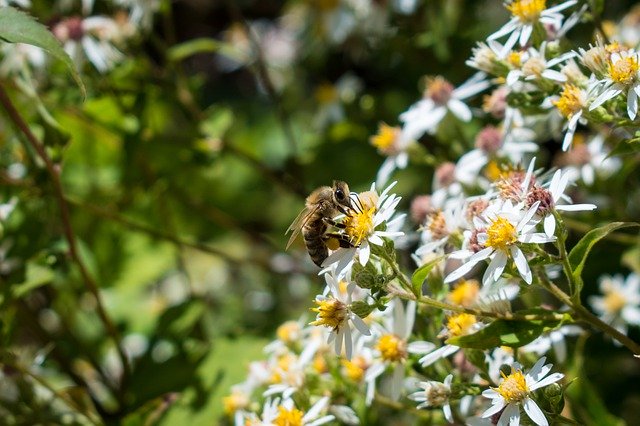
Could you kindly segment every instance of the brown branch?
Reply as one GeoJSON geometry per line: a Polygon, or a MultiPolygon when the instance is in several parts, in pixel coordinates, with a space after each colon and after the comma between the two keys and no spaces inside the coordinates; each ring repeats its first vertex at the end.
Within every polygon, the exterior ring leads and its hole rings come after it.
{"type": "Polygon", "coordinates": [[[105,309],[98,286],[81,257],[79,252],[76,239],[71,222],[69,208],[65,198],[60,176],[61,170],[59,166],[53,162],[46,151],[45,147],[31,130],[26,122],[15,107],[2,85],[0,85],[0,102],[12,121],[25,136],[31,148],[35,150],[39,158],[43,161],[54,187],[55,197],[60,209],[63,231],[69,247],[68,249],[71,259],[76,263],[86,287],[96,300],[98,314],[105,327],[107,332],[115,343],[124,371],[123,384],[130,373],[130,366],[122,345],[120,334],[105,309]]]}

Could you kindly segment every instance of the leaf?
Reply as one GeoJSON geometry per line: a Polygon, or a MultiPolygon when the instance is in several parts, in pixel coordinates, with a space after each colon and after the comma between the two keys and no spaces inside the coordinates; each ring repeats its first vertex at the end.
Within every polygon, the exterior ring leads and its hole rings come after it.
{"type": "Polygon", "coordinates": [[[440,256],[436,258],[419,267],[413,274],[411,278],[412,288],[414,294],[418,297],[422,296],[422,286],[427,277],[433,268],[444,258],[440,256]]]}
{"type": "Polygon", "coordinates": [[[586,375],[583,371],[574,383],[566,388],[565,393],[571,403],[572,411],[579,423],[589,426],[621,426],[626,425],[624,421],[610,413],[601,398],[598,394],[593,384],[588,381],[586,375]]]}
{"type": "Polygon", "coordinates": [[[573,278],[576,283],[576,287],[574,290],[574,297],[579,296],[583,286],[582,273],[587,258],[593,246],[599,241],[605,237],[614,230],[634,226],[640,226],[638,223],[622,222],[614,222],[604,226],[591,230],[576,244],[568,255],[568,259],[573,271],[573,278]]]}
{"type": "Polygon", "coordinates": [[[640,274],[640,247],[634,247],[623,254],[622,258],[621,263],[626,266],[630,269],[637,274],[640,274]]]}
{"type": "Polygon", "coordinates": [[[562,320],[533,320],[529,321],[513,320],[505,320],[499,319],[491,323],[487,326],[475,333],[467,335],[449,338],[445,343],[465,348],[482,349],[489,349],[501,346],[506,346],[515,348],[523,346],[531,342],[545,332],[557,328],[562,322],[562,320]]]}
{"type": "Polygon", "coordinates": [[[37,288],[50,283],[54,277],[53,271],[49,268],[33,262],[29,262],[26,266],[26,274],[24,282],[14,285],[11,290],[13,297],[20,298],[37,288]]]}
{"type": "Polygon", "coordinates": [[[71,59],[55,36],[42,24],[38,22],[31,16],[23,12],[11,7],[2,7],[0,10],[0,39],[12,43],[23,43],[35,46],[41,48],[66,65],[81,91],[83,97],[87,96],[85,87],[71,59]]]}

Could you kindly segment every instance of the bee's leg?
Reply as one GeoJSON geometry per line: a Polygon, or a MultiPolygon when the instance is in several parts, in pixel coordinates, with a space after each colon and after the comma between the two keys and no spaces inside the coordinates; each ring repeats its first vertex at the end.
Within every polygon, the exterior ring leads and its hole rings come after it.
{"type": "Polygon", "coordinates": [[[340,213],[347,215],[349,215],[349,211],[354,209],[350,208],[352,207],[348,207],[340,205],[337,205],[335,206],[340,213]]]}
{"type": "Polygon", "coordinates": [[[326,243],[328,240],[336,240],[341,248],[350,248],[355,247],[351,243],[346,235],[338,233],[325,233],[323,237],[323,239],[326,243]]]}
{"type": "Polygon", "coordinates": [[[346,227],[347,226],[342,223],[336,222],[336,221],[330,218],[328,218],[324,217],[323,220],[327,225],[330,225],[336,228],[341,229],[345,229],[346,227]]]}

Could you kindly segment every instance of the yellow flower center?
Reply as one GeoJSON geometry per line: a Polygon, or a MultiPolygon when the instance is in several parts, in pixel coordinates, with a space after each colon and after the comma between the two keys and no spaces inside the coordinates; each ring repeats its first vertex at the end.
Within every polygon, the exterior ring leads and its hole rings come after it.
{"type": "Polygon", "coordinates": [[[300,410],[293,408],[289,410],[282,406],[278,406],[278,416],[274,419],[273,423],[277,426],[302,426],[302,420],[304,413],[300,410]]]}
{"type": "Polygon", "coordinates": [[[503,374],[503,380],[496,391],[504,398],[507,403],[517,403],[522,401],[528,395],[529,391],[527,386],[525,377],[521,371],[517,370],[506,376],[503,374]]]}
{"type": "Polygon", "coordinates": [[[534,76],[539,78],[546,68],[546,64],[541,58],[537,57],[532,57],[525,62],[522,67],[523,73],[528,76],[534,76]]]}
{"type": "Polygon", "coordinates": [[[377,210],[375,201],[373,195],[367,192],[360,195],[359,198],[362,209],[351,209],[343,222],[345,226],[345,232],[349,237],[351,243],[355,246],[359,246],[364,239],[373,233],[374,229],[374,216],[377,210]]]}
{"type": "Polygon", "coordinates": [[[515,0],[505,6],[512,14],[513,16],[518,18],[523,23],[535,23],[546,8],[546,0],[515,0]]]}
{"type": "Polygon", "coordinates": [[[552,102],[558,109],[561,114],[568,119],[584,107],[584,97],[580,88],[572,84],[565,84],[562,91],[559,100],[552,102]]]}
{"type": "Polygon", "coordinates": [[[626,304],[626,299],[623,294],[615,290],[610,290],[604,298],[604,307],[609,313],[614,314],[619,313],[626,304]]]}
{"type": "Polygon", "coordinates": [[[287,321],[278,327],[276,334],[277,338],[281,341],[285,343],[292,343],[296,341],[300,336],[300,325],[293,321],[287,321]]]}
{"type": "Polygon", "coordinates": [[[378,133],[370,138],[370,143],[380,151],[380,152],[389,154],[394,152],[394,146],[400,131],[400,127],[393,127],[388,125],[384,123],[380,123],[378,133]]]}
{"type": "Polygon", "coordinates": [[[431,232],[434,239],[440,239],[445,237],[448,235],[445,216],[442,211],[438,211],[429,215],[427,219],[427,227],[431,232]]]}
{"type": "Polygon", "coordinates": [[[507,62],[515,68],[520,68],[522,64],[521,62],[522,56],[521,52],[513,51],[507,55],[507,62]]]}
{"type": "Polygon", "coordinates": [[[610,62],[609,65],[609,73],[612,80],[617,83],[628,85],[634,82],[637,78],[639,67],[636,57],[635,56],[624,56],[622,57],[614,63],[610,62]]]}
{"type": "Polygon", "coordinates": [[[346,320],[348,316],[348,308],[344,303],[336,299],[331,298],[324,300],[317,300],[313,301],[319,306],[310,310],[317,312],[317,317],[316,321],[311,322],[310,325],[319,326],[325,326],[337,331],[346,320]]]}
{"type": "Polygon", "coordinates": [[[488,179],[493,182],[501,178],[502,171],[501,171],[500,167],[496,161],[492,160],[487,165],[485,169],[484,173],[487,178],[488,179]]]}
{"type": "Polygon", "coordinates": [[[508,247],[517,241],[517,234],[516,229],[510,221],[502,217],[498,217],[489,227],[486,232],[488,236],[486,242],[486,246],[501,250],[506,251],[508,247]]]}
{"type": "Polygon", "coordinates": [[[385,334],[379,338],[376,348],[380,351],[383,360],[391,362],[403,362],[407,357],[407,347],[406,342],[395,335],[391,334],[385,334]]]}
{"type": "Polygon", "coordinates": [[[346,376],[350,379],[355,382],[359,382],[363,379],[365,371],[367,367],[366,360],[361,356],[354,357],[352,361],[346,360],[342,360],[341,362],[345,372],[346,376]]]}
{"type": "Polygon", "coordinates": [[[477,323],[476,316],[469,314],[463,313],[461,314],[455,315],[448,318],[446,326],[448,331],[449,337],[460,336],[468,334],[473,330],[473,326],[477,323]]]}
{"type": "Polygon", "coordinates": [[[474,304],[477,298],[480,289],[478,281],[474,280],[467,280],[461,282],[456,288],[449,292],[447,296],[447,300],[452,304],[461,306],[468,307],[474,304]]]}

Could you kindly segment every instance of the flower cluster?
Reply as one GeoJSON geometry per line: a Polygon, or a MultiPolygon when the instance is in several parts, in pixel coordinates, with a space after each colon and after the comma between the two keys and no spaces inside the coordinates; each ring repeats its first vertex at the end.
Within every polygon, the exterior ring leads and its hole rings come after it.
{"type": "MultiPolygon", "coordinates": [[[[563,419],[564,373],[552,372],[547,355],[562,366],[567,358],[567,340],[584,333],[576,323],[582,318],[632,349],[634,344],[624,339],[630,325],[640,325],[637,274],[601,278],[602,295],[588,298],[600,319],[583,308],[580,293],[586,284],[580,275],[590,248],[611,230],[590,231],[569,255],[567,246],[569,226],[581,230],[578,218],[594,219],[597,207],[607,206],[593,192],[621,167],[620,160],[611,156],[611,146],[632,134],[620,126],[630,126],[637,117],[640,80],[637,31],[623,25],[606,40],[598,38],[586,49],[567,50],[566,34],[589,14],[587,8],[572,0],[549,6],[545,0],[514,0],[504,3],[512,19],[476,47],[467,64],[478,72],[457,88],[442,76],[428,76],[422,98],[398,116],[398,125],[381,124],[369,141],[385,159],[369,192],[351,195],[352,208],[334,219],[337,231],[348,244],[332,252],[323,263],[326,290],[315,298],[317,317],[296,333],[296,342],[277,341],[271,344],[287,355],[272,353],[263,365],[270,370],[285,355],[288,369],[300,374],[294,385],[267,382],[251,387],[245,399],[270,397],[282,389],[295,401],[326,401],[327,411],[346,424],[357,424],[373,407],[400,406],[410,399],[436,423],[497,424],[519,425],[523,412],[537,426],[563,419]],[[397,169],[407,168],[412,161],[429,164],[433,157],[421,149],[442,139],[443,123],[461,130],[450,145],[439,147],[451,155],[434,168],[431,193],[414,197],[409,212],[417,228],[403,233],[404,219],[394,213],[401,199],[390,192],[395,182],[378,194],[375,186],[383,187],[397,169]],[[478,123],[471,139],[462,131],[467,123],[478,123]],[[409,278],[400,269],[412,262],[414,271],[409,278]],[[480,109],[472,105],[473,98],[485,93],[480,109]],[[401,262],[399,247],[407,254],[401,262]],[[332,342],[334,355],[325,345],[332,342]]],[[[228,413],[248,417],[247,404],[228,413]]]]}

